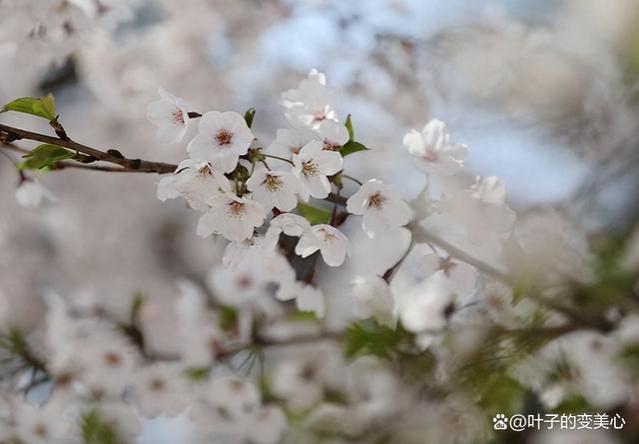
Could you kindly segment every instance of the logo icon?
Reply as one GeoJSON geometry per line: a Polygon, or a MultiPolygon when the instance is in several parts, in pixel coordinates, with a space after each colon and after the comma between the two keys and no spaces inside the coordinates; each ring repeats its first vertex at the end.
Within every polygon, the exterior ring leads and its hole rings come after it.
{"type": "Polygon", "coordinates": [[[492,420],[494,422],[493,426],[495,430],[505,430],[508,428],[507,421],[508,423],[508,419],[504,414],[500,413],[499,413],[494,416],[492,420]]]}

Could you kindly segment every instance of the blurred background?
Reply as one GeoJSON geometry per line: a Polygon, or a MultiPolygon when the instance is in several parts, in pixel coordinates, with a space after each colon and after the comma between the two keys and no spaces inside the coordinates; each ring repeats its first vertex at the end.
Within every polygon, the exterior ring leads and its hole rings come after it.
{"type": "MultiPolygon", "coordinates": [[[[258,138],[269,144],[278,128],[286,126],[279,100],[281,91],[295,87],[312,67],[326,73],[330,87],[338,91],[340,116],[352,113],[358,139],[374,150],[368,158],[348,157],[346,165],[355,176],[378,177],[399,184],[410,199],[424,186],[422,175],[413,169],[401,143],[404,134],[436,117],[448,122],[454,139],[470,146],[468,184],[477,176],[499,175],[507,185],[509,204],[521,214],[549,205],[562,209],[578,227],[592,233],[630,230],[638,216],[639,114],[636,85],[639,74],[639,0],[353,0],[0,0],[0,104],[28,95],[55,94],[62,122],[73,139],[96,148],[117,148],[128,156],[176,163],[185,157],[185,145],[162,145],[155,140],[153,127],[146,120],[146,106],[162,87],[185,99],[195,111],[257,109],[254,129],[258,138]]],[[[144,315],[157,321],[168,317],[166,299],[174,296],[178,277],[202,280],[224,247],[213,241],[202,242],[194,233],[198,215],[181,200],[162,203],[155,198],[157,176],[76,171],[52,172],[40,178],[58,201],[35,212],[16,205],[14,194],[17,178],[13,164],[0,156],[0,291],[6,296],[12,317],[0,321],[28,328],[40,320],[42,292],[50,290],[101,303],[113,310],[127,310],[114,295],[132,294],[141,289],[151,298],[144,315]]],[[[1,114],[0,122],[42,132],[50,131],[45,124],[27,116],[1,114]]],[[[153,329],[151,341],[170,343],[172,336],[169,329],[153,329]]]]}

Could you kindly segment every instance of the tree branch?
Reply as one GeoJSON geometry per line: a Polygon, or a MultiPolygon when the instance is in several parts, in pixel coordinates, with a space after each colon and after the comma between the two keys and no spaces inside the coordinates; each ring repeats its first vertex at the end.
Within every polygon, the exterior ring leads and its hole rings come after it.
{"type": "MultiPolygon", "coordinates": [[[[29,140],[61,146],[91,157],[89,159],[83,158],[82,163],[88,163],[95,161],[102,161],[118,165],[128,170],[147,173],[165,174],[174,172],[177,167],[177,165],[160,162],[147,161],[140,159],[133,159],[127,158],[117,150],[110,149],[105,152],[91,147],[86,146],[69,139],[67,140],[60,138],[32,132],[9,126],[0,124],[0,140],[6,144],[18,140],[29,140]]],[[[109,170],[100,169],[104,172],[109,170]]]]}

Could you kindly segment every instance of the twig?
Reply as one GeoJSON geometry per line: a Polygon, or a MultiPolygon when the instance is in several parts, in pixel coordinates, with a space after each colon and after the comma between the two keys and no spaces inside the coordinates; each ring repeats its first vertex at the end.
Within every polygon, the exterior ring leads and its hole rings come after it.
{"type": "Polygon", "coordinates": [[[110,149],[105,152],[85,145],[80,144],[74,141],[32,132],[9,126],[0,124],[0,136],[5,142],[9,142],[26,139],[60,146],[67,148],[91,157],[96,160],[103,161],[119,165],[125,168],[141,172],[162,174],[173,173],[177,167],[176,165],[160,162],[147,161],[140,159],[133,159],[127,158],[117,150],[110,149]]]}

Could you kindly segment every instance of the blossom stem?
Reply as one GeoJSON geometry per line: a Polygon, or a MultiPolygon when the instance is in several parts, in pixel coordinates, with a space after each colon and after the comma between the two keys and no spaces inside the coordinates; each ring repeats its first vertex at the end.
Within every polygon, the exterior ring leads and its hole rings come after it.
{"type": "Polygon", "coordinates": [[[351,180],[351,181],[356,183],[361,186],[363,185],[363,182],[356,178],[352,176],[343,173],[340,175],[344,178],[351,180]]]}
{"type": "Polygon", "coordinates": [[[191,118],[197,118],[202,117],[202,114],[197,112],[188,112],[188,117],[191,118]]]}
{"type": "Polygon", "coordinates": [[[264,157],[269,158],[277,159],[278,160],[289,163],[289,164],[294,165],[294,164],[291,160],[278,156],[266,154],[262,154],[264,157]]]}

